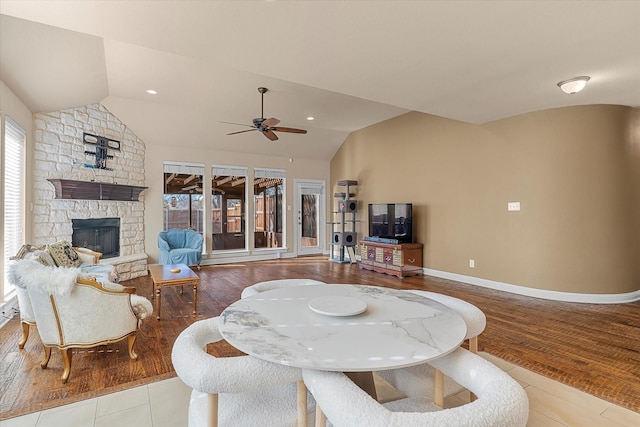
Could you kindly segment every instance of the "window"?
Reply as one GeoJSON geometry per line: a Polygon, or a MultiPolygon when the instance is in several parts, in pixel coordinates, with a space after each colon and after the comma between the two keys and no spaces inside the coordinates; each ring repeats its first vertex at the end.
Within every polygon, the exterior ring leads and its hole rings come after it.
{"type": "Polygon", "coordinates": [[[3,261],[4,269],[4,299],[15,290],[7,279],[10,258],[16,254],[24,242],[24,203],[25,139],[26,132],[10,118],[6,117],[4,129],[5,134],[3,155],[4,159],[3,187],[4,233],[4,257],[3,261]]]}
{"type": "Polygon", "coordinates": [[[246,219],[245,215],[246,209],[246,196],[247,188],[246,184],[248,169],[243,167],[221,166],[212,166],[212,197],[211,201],[212,215],[212,243],[214,251],[242,249],[246,249],[246,219]]]}
{"type": "Polygon", "coordinates": [[[164,218],[163,225],[165,231],[172,228],[183,229],[192,229],[202,234],[204,222],[203,181],[204,165],[179,163],[165,162],[163,166],[164,172],[164,206],[163,210],[164,218]]]}
{"type": "Polygon", "coordinates": [[[284,248],[283,223],[283,205],[284,183],[285,172],[283,170],[265,169],[260,169],[256,168],[254,172],[254,236],[255,248],[284,248]]]}

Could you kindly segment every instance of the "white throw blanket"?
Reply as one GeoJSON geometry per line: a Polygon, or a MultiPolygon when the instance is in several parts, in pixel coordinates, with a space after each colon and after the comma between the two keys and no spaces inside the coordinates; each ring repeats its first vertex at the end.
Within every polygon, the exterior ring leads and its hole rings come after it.
{"type": "Polygon", "coordinates": [[[9,281],[16,286],[26,289],[30,286],[38,286],[46,290],[50,295],[65,296],[69,295],[72,291],[77,279],[81,273],[81,270],[77,268],[57,267],[46,266],[34,260],[24,259],[13,263],[9,269],[9,281]]]}

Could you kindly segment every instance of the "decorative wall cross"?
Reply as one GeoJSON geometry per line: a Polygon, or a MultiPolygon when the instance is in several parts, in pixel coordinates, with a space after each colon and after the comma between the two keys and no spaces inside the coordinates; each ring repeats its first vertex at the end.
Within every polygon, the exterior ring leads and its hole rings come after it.
{"type": "Polygon", "coordinates": [[[106,167],[106,159],[112,159],[113,155],[108,154],[108,150],[113,150],[120,151],[120,141],[114,140],[112,139],[83,132],[83,143],[95,146],[95,151],[85,151],[84,154],[95,156],[95,162],[93,165],[85,164],[86,167],[91,167],[96,169],[113,170],[106,167]]]}

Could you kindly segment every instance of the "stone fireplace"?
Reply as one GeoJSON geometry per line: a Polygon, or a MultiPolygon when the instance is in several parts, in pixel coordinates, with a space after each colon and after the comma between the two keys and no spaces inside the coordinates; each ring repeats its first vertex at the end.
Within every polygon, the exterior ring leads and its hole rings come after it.
{"type": "Polygon", "coordinates": [[[144,158],[145,144],[116,117],[100,104],[94,104],[50,113],[34,114],[35,131],[34,135],[33,202],[32,216],[33,224],[33,244],[39,245],[65,240],[81,246],[101,245],[99,252],[112,254],[103,256],[101,263],[114,265],[123,281],[147,274],[147,256],[144,249],[144,193],[132,200],[97,200],[87,195],[85,199],[57,198],[54,186],[51,181],[62,179],[143,187],[145,183],[144,158]],[[120,141],[120,150],[113,153],[113,158],[107,159],[107,169],[93,168],[96,159],[86,152],[92,149],[83,142],[83,132],[120,141]],[[89,230],[81,237],[76,236],[76,225],[85,221],[89,225],[101,224],[104,219],[116,219],[120,222],[117,229],[112,225],[107,225],[111,237],[118,240],[117,250],[103,242],[91,242],[89,230]]]}
{"type": "Polygon", "coordinates": [[[75,247],[81,247],[102,253],[102,259],[112,258],[120,255],[120,218],[96,218],[94,219],[72,219],[72,245],[75,247]]]}

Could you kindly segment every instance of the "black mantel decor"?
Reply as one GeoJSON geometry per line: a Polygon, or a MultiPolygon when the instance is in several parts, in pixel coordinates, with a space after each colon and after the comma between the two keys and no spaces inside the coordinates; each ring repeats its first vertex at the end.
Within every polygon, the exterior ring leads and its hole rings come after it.
{"type": "Polygon", "coordinates": [[[52,183],[55,189],[55,199],[95,200],[137,201],[139,201],[139,196],[142,191],[149,187],[126,185],[102,182],[69,180],[65,179],[46,179],[52,183]]]}

